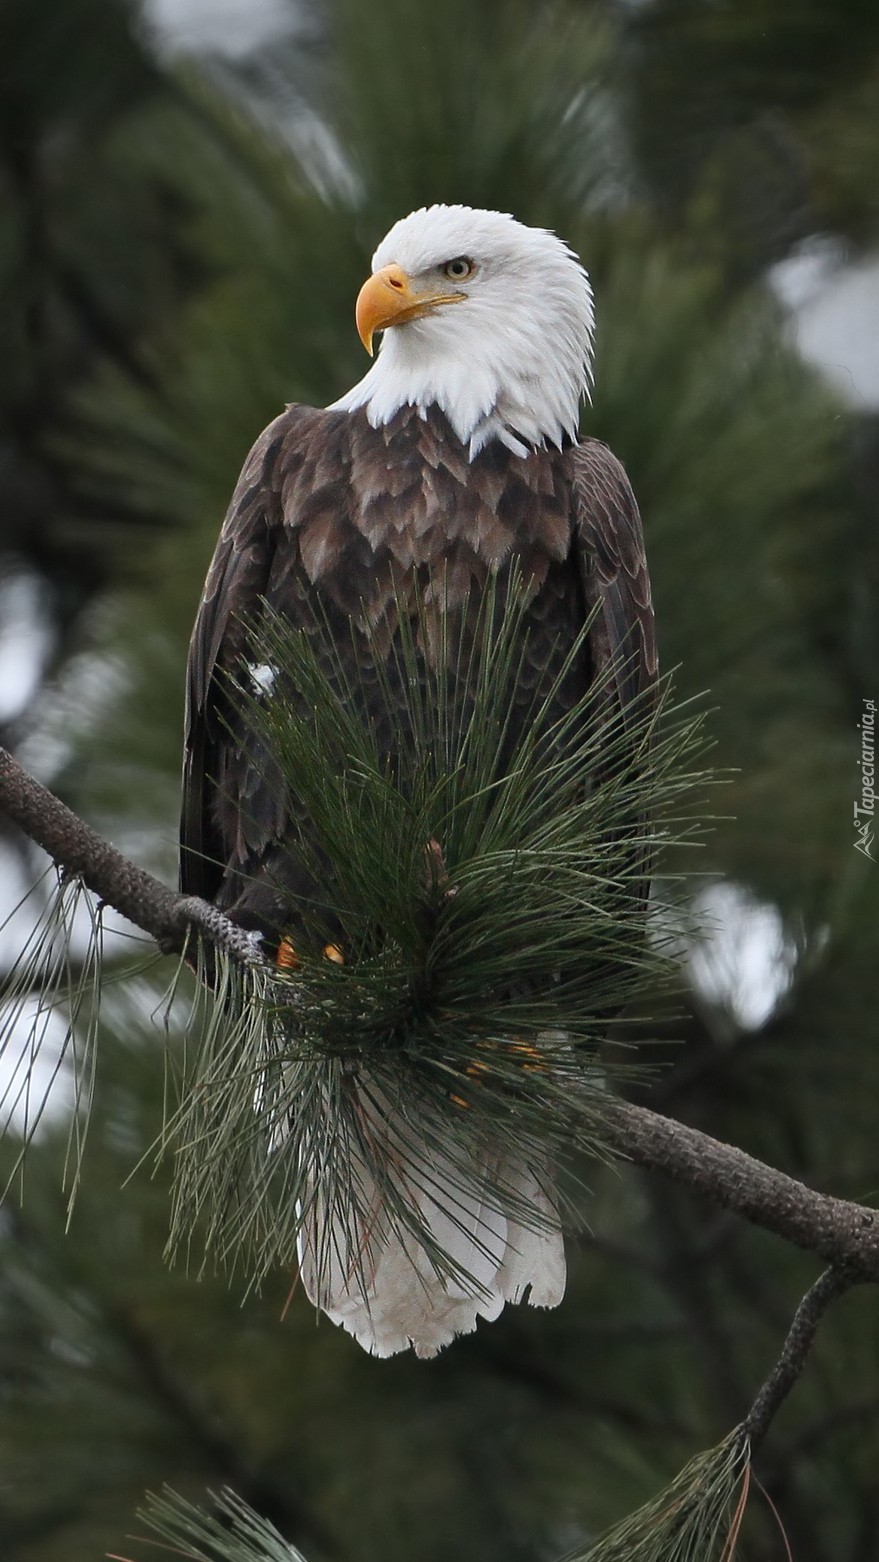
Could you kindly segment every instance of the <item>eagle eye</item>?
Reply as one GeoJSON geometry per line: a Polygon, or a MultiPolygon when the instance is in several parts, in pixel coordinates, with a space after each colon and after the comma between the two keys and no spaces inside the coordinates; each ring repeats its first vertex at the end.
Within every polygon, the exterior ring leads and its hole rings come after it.
{"type": "Polygon", "coordinates": [[[459,256],[448,261],[442,268],[445,276],[451,280],[458,282],[466,280],[473,275],[475,268],[474,264],[468,256],[459,256]]]}

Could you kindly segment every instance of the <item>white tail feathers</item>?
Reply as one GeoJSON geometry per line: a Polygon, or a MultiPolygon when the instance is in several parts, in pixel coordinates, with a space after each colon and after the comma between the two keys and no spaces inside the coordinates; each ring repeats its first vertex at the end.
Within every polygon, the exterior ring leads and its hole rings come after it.
{"type": "Polygon", "coordinates": [[[298,1249],[303,1286],[310,1300],[375,1356],[389,1356],[411,1347],[419,1357],[431,1357],[459,1335],[474,1331],[478,1319],[495,1320],[508,1300],[546,1308],[558,1306],[564,1294],[566,1274],[563,1240],[556,1207],[548,1190],[546,1173],[499,1146],[476,1153],[468,1166],[424,1142],[416,1124],[389,1110],[384,1099],[369,1090],[361,1097],[369,1141],[349,1146],[350,1201],[337,1190],[330,1205],[318,1189],[303,1209],[298,1249]],[[375,1177],[377,1153],[381,1155],[381,1188],[375,1177]]]}

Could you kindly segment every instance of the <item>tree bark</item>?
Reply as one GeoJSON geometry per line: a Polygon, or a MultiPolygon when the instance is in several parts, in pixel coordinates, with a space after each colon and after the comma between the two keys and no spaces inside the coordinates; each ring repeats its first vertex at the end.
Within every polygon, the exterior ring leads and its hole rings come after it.
{"type": "Polygon", "coordinates": [[[601,1122],[608,1143],[622,1158],[664,1175],[751,1222],[832,1263],[845,1265],[858,1278],[879,1280],[879,1213],[870,1207],[822,1194],[741,1150],[716,1140],[707,1134],[638,1105],[614,1099],[601,1122]]]}
{"type": "Polygon", "coordinates": [[[50,855],[63,875],[76,876],[104,903],[112,907],[155,940],[164,953],[182,953],[191,930],[197,927],[216,945],[247,964],[258,963],[259,957],[253,939],[206,902],[174,892],[153,876],[138,867],[77,816],[65,804],[27,772],[6,749],[0,748],[0,807],[31,840],[50,855]]]}

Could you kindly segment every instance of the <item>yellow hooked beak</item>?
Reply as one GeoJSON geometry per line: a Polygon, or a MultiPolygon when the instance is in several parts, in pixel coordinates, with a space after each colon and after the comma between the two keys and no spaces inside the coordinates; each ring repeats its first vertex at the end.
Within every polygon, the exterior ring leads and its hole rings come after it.
{"type": "Polygon", "coordinates": [[[416,292],[404,270],[399,265],[390,264],[375,272],[363,285],[357,299],[355,316],[358,333],[368,353],[373,356],[373,338],[375,333],[420,317],[443,305],[462,301],[467,295],[462,292],[416,292]]]}

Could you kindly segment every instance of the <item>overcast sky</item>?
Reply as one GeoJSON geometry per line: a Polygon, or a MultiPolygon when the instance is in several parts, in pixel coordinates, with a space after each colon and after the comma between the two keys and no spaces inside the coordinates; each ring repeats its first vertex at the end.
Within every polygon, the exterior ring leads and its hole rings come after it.
{"type": "Polygon", "coordinates": [[[179,51],[211,51],[235,58],[268,43],[290,29],[295,7],[291,0],[145,0],[144,11],[166,45],[179,51]]]}

